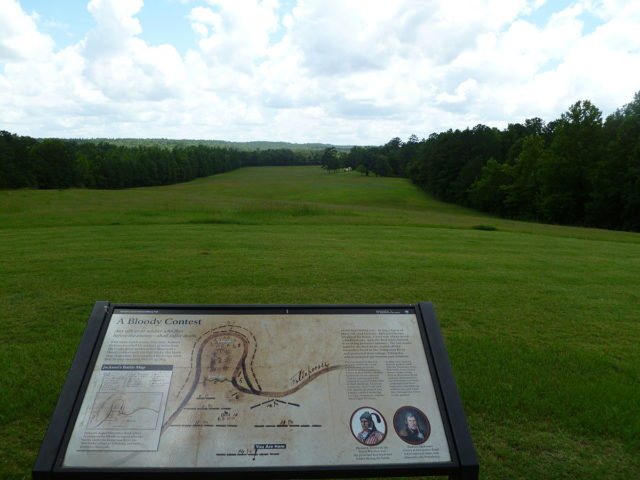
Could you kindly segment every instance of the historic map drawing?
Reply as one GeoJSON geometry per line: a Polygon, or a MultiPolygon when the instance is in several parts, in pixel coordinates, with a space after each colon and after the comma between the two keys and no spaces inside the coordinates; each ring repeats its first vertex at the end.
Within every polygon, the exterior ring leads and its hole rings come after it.
{"type": "Polygon", "coordinates": [[[377,314],[226,315],[124,311],[113,314],[65,454],[64,466],[155,467],[193,467],[288,466],[449,461],[450,455],[415,316],[401,312],[377,314]],[[394,430],[380,433],[381,425],[391,425],[396,411],[411,404],[427,414],[432,427],[429,440],[418,446],[406,444],[394,430]]]}
{"type": "Polygon", "coordinates": [[[94,405],[90,416],[88,428],[93,429],[108,429],[112,428],[133,429],[154,429],[158,422],[162,398],[162,394],[157,392],[147,393],[132,393],[100,393],[96,395],[94,405]]]}

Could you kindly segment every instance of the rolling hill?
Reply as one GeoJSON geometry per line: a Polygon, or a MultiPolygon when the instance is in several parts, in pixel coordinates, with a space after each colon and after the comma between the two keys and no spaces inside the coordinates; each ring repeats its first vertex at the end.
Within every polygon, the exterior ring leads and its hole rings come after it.
{"type": "Polygon", "coordinates": [[[137,303],[412,303],[431,300],[435,304],[480,461],[482,479],[548,478],[615,479],[640,478],[640,398],[637,393],[640,376],[640,315],[640,234],[538,224],[504,220],[433,200],[404,179],[367,177],[354,172],[329,174],[314,166],[246,168],[182,184],[122,190],[0,190],[0,306],[4,325],[0,332],[0,475],[4,478],[27,478],[93,303],[97,300],[137,303]]]}

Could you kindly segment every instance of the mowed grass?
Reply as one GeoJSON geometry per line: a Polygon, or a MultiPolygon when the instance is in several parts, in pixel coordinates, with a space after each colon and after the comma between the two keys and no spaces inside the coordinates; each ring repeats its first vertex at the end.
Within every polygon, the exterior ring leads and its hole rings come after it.
{"type": "Polygon", "coordinates": [[[0,191],[0,444],[0,477],[29,478],[30,470],[94,301],[171,303],[412,303],[423,300],[435,303],[485,479],[640,479],[640,234],[544,225],[503,220],[432,200],[405,180],[362,176],[356,173],[327,174],[317,167],[247,168],[179,185],[125,190],[0,191]]]}

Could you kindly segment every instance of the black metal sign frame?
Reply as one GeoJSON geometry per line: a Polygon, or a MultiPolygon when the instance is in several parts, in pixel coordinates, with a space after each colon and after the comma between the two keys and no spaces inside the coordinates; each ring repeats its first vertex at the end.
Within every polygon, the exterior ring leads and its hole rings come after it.
{"type": "Polygon", "coordinates": [[[32,479],[99,478],[209,478],[213,473],[220,478],[243,478],[249,475],[258,478],[317,478],[445,475],[451,479],[474,480],[478,478],[479,466],[460,398],[433,305],[427,301],[412,305],[193,305],[171,304],[115,304],[102,301],[95,304],[59,398],[32,472],[32,479]],[[322,465],[287,467],[166,468],[86,468],[62,466],[64,455],[111,317],[115,312],[128,310],[192,313],[257,314],[345,314],[390,312],[411,310],[416,315],[424,349],[441,415],[451,458],[449,462],[429,463],[358,465],[322,465]]]}

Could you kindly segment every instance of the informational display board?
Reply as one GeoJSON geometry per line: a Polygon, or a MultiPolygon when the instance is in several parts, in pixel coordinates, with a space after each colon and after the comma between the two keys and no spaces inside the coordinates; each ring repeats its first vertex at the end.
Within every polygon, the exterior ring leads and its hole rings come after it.
{"type": "Polygon", "coordinates": [[[191,305],[116,305],[97,303],[33,471],[34,477],[66,477],[83,472],[118,477],[133,473],[152,473],[156,475],[204,476],[213,472],[245,478],[249,471],[273,478],[313,476],[380,476],[382,471],[392,475],[452,475],[461,478],[477,478],[478,465],[431,304],[380,306],[213,306],[191,305]]]}

